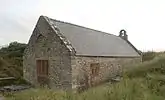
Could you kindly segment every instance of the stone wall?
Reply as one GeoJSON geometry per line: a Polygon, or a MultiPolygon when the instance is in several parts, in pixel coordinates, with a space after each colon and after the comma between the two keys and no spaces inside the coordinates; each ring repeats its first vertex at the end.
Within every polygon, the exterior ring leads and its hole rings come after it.
{"type": "Polygon", "coordinates": [[[36,86],[38,85],[37,78],[36,65],[36,61],[37,59],[44,60],[48,60],[49,66],[49,83],[49,87],[54,88],[73,89],[79,87],[79,86],[81,82],[81,86],[86,85],[84,86],[90,87],[92,82],[96,83],[96,84],[115,76],[120,74],[122,67],[123,66],[128,64],[140,62],[141,58],[119,58],[97,57],[90,57],[78,56],[74,56],[75,52],[71,45],[67,40],[61,33],[60,35],[60,30],[56,30],[55,26],[49,22],[49,20],[43,17],[40,17],[39,21],[38,21],[36,26],[30,39],[27,47],[25,50],[23,60],[23,64],[24,78],[31,83],[36,86]],[[90,65],[90,64],[94,63],[99,63],[99,73],[97,77],[91,78],[91,74],[90,65]]]}
{"type": "Polygon", "coordinates": [[[29,41],[28,46],[25,50],[24,56],[23,59],[23,64],[24,78],[31,83],[36,86],[38,85],[37,78],[36,65],[36,61],[37,59],[44,60],[48,60],[49,67],[48,72],[49,70],[49,77],[48,75],[49,81],[49,87],[54,88],[62,88],[66,89],[67,88],[71,88],[71,63],[70,52],[63,42],[44,18],[40,18],[37,24],[29,41]]]}
{"type": "Polygon", "coordinates": [[[117,58],[99,57],[88,57],[78,56],[76,57],[72,57],[71,66],[72,64],[72,88],[75,89],[80,86],[81,87],[86,86],[87,88],[92,86],[92,85],[94,81],[94,85],[96,85],[103,81],[105,81],[111,78],[121,74],[122,68],[124,65],[133,64],[141,62],[141,58],[117,58]],[[92,78],[91,73],[90,65],[93,63],[99,63],[99,74],[95,77],[92,78]]]}

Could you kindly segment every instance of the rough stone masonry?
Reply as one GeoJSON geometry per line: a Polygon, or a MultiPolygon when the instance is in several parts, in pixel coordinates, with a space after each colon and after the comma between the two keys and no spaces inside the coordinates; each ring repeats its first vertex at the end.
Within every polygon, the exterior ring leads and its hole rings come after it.
{"type": "Polygon", "coordinates": [[[126,33],[125,32],[126,38],[121,37],[95,30],[87,28],[73,24],[52,19],[41,15],[29,40],[28,45],[24,52],[23,63],[23,67],[24,79],[25,79],[32,84],[37,87],[43,85],[56,90],[59,89],[68,90],[72,90],[72,89],[76,90],[82,88],[88,88],[96,85],[104,81],[117,76],[121,74],[123,67],[127,65],[136,63],[141,62],[141,55],[138,51],[127,39],[126,33]]]}

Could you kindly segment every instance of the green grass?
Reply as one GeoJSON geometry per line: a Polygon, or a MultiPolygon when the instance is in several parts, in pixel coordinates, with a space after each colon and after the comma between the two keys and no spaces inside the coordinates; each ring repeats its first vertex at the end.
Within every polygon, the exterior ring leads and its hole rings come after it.
{"type": "MultiPolygon", "coordinates": [[[[68,92],[60,91],[56,91],[45,89],[32,89],[21,92],[15,93],[5,94],[7,100],[165,100],[165,52],[161,52],[159,53],[151,51],[147,52],[143,52],[143,61],[146,61],[145,62],[141,64],[128,66],[124,71],[123,76],[124,74],[124,78],[121,82],[113,84],[109,84],[107,83],[103,85],[93,88],[90,89],[80,94],[73,94],[68,92]]],[[[22,70],[22,60],[23,52],[26,46],[26,44],[19,43],[15,42],[12,42],[7,46],[0,49],[0,77],[9,77],[13,76],[17,78],[17,80],[13,82],[1,82],[0,85],[15,84],[22,84],[26,83],[22,78],[23,71],[22,70]]]]}
{"type": "Polygon", "coordinates": [[[23,77],[23,66],[22,62],[23,52],[26,47],[26,44],[24,44],[16,42],[14,42],[10,43],[8,46],[1,48],[0,49],[0,78],[9,77],[15,77],[16,79],[15,81],[11,80],[13,81],[2,81],[0,82],[0,86],[8,85],[13,84],[23,84],[27,83],[23,80],[22,75],[23,77]]]}
{"type": "Polygon", "coordinates": [[[107,83],[103,85],[93,88],[90,89],[80,94],[75,94],[67,92],[61,91],[56,91],[45,89],[32,89],[17,93],[10,94],[6,95],[7,100],[165,100],[165,56],[159,56],[150,61],[145,62],[141,64],[135,65],[130,66],[130,69],[124,70],[124,77],[122,81],[117,83],[112,83],[114,84],[107,83]]]}
{"type": "MultiPolygon", "coordinates": [[[[161,94],[157,94],[156,90],[151,90],[149,86],[148,88],[148,85],[153,85],[147,83],[149,82],[141,78],[137,79],[126,79],[122,81],[119,83],[111,85],[105,85],[94,88],[87,91],[83,93],[79,94],[73,94],[65,92],[55,92],[51,90],[43,89],[33,89],[29,90],[14,94],[8,95],[8,96],[7,100],[164,100],[163,93],[163,91],[161,96],[161,94]]],[[[157,88],[156,86],[155,89],[157,88]]]]}

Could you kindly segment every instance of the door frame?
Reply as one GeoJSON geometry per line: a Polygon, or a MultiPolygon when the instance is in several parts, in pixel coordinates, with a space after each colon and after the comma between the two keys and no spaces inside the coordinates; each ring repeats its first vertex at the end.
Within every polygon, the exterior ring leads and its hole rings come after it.
{"type": "Polygon", "coordinates": [[[48,86],[49,87],[49,81],[51,80],[49,79],[49,60],[45,58],[38,58],[35,60],[35,63],[36,63],[36,75],[37,77],[36,78],[37,78],[37,82],[40,86],[48,86]],[[42,63],[42,61],[46,61],[47,62],[46,72],[42,72],[43,71],[45,70],[45,67],[43,67],[43,65],[45,66],[44,64],[46,63],[42,63]],[[43,64],[43,65],[41,65],[39,66],[37,61],[41,61],[41,64],[43,64]],[[38,71],[40,70],[41,72],[38,71]],[[42,68],[44,68],[44,70],[42,68]],[[41,71],[41,70],[43,70],[41,71]]]}

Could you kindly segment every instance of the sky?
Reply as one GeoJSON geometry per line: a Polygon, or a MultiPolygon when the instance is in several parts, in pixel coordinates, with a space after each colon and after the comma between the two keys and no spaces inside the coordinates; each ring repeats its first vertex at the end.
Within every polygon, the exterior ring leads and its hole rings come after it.
{"type": "Polygon", "coordinates": [[[16,41],[23,43],[27,43],[28,42],[33,30],[40,15],[51,17],[51,18],[71,23],[87,27],[105,32],[116,35],[119,35],[119,31],[124,28],[127,32],[129,41],[138,49],[144,51],[152,50],[157,51],[165,51],[165,0],[0,0],[0,46],[8,44],[11,42],[16,41]]]}

